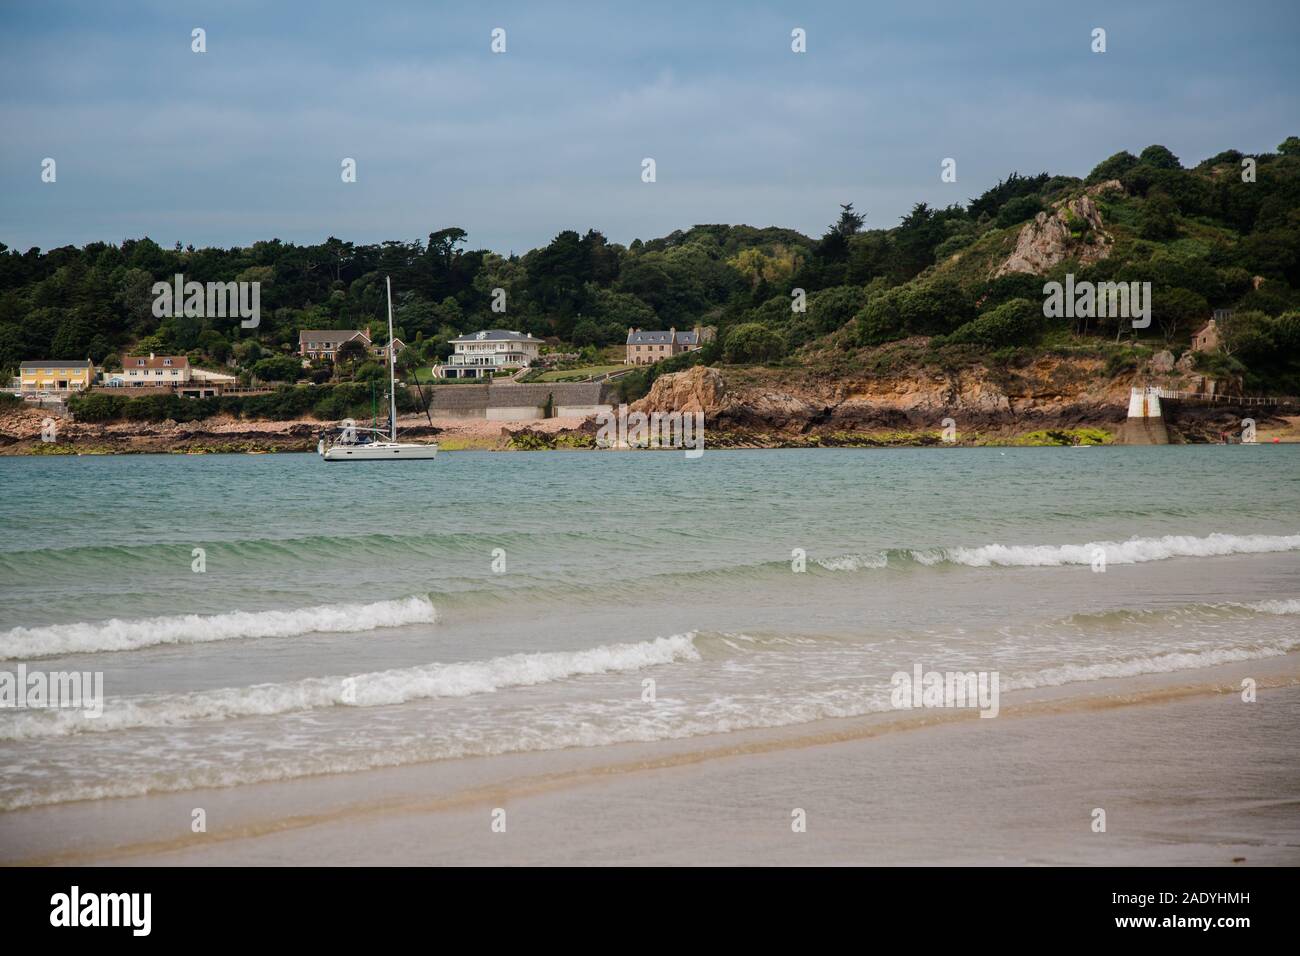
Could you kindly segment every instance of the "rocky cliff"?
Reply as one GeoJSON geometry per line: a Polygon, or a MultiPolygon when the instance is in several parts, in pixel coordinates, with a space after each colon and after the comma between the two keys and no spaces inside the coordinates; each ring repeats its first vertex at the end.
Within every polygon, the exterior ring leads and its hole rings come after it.
{"type": "MultiPolygon", "coordinates": [[[[887,375],[856,374],[835,375],[804,368],[698,368],[659,377],[646,397],[631,407],[638,412],[704,411],[714,446],[800,444],[856,436],[889,435],[904,443],[927,443],[952,419],[962,442],[1003,440],[1046,429],[1094,428],[1113,433],[1125,422],[1130,387],[1143,382],[1190,389],[1196,378],[1186,363],[1177,363],[1170,353],[1159,353],[1138,370],[1115,376],[1106,376],[1103,362],[1098,358],[1045,355],[1016,367],[992,368],[977,366],[952,370],[913,368],[887,375]]],[[[1172,420],[1174,440],[1212,441],[1221,418],[1225,423],[1242,412],[1230,406],[1212,410],[1187,407],[1172,420]],[[1177,430],[1180,420],[1188,424],[1186,436],[1177,430]]],[[[1287,430],[1287,421],[1278,417],[1269,427],[1287,430]]]]}
{"type": "MultiPolygon", "coordinates": [[[[1023,226],[1018,236],[1015,249],[996,269],[995,276],[1016,272],[1041,275],[1067,259],[1075,259],[1081,264],[1093,263],[1109,256],[1113,240],[1105,229],[1100,212],[1091,195],[1085,195],[1056,205],[1052,212],[1039,212],[1034,219],[1023,226]]],[[[1122,188],[1117,181],[1100,184],[1091,191],[1094,196],[1110,188],[1122,188]]]]}

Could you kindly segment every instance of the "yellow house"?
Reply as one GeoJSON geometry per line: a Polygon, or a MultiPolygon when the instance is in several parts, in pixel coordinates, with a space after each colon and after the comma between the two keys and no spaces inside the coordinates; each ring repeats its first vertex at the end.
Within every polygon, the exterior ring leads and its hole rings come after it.
{"type": "Polygon", "coordinates": [[[22,362],[20,368],[20,382],[22,391],[59,390],[84,390],[92,384],[95,373],[95,367],[89,359],[75,361],[49,360],[22,362]]]}

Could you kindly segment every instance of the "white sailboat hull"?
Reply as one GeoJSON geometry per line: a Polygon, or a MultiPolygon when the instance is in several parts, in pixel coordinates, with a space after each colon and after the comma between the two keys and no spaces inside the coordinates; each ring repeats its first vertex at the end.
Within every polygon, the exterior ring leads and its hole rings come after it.
{"type": "Polygon", "coordinates": [[[438,450],[438,445],[394,442],[376,442],[364,444],[336,444],[325,448],[319,453],[325,461],[425,460],[434,458],[438,450]]]}
{"type": "Polygon", "coordinates": [[[320,457],[329,462],[341,461],[432,460],[438,451],[438,445],[397,442],[396,365],[396,352],[394,348],[391,291],[391,280],[386,277],[386,293],[388,309],[389,420],[389,427],[382,432],[377,429],[363,429],[367,433],[386,436],[381,440],[360,442],[355,440],[356,427],[352,423],[344,430],[343,441],[331,441],[322,436],[317,447],[320,457]]]}

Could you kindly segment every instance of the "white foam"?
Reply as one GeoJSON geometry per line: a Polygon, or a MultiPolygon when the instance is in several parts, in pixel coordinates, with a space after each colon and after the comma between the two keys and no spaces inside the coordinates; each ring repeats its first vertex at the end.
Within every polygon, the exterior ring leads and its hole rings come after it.
{"type": "Polygon", "coordinates": [[[417,623],[434,623],[437,614],[428,596],[413,596],[365,604],[345,604],[256,612],[237,611],[212,615],[195,614],[138,619],[124,619],[14,628],[0,635],[0,660],[80,653],[133,650],[157,645],[200,643],[245,638],[289,637],[311,633],[357,632],[417,623]]]}
{"type": "Polygon", "coordinates": [[[1027,675],[1002,681],[1006,690],[1028,689],[1107,679],[1129,677],[1194,669],[1284,655],[1300,648],[1300,639],[1253,647],[1231,648],[1219,648],[1202,651],[1171,652],[1116,661],[1088,664],[1072,664],[1046,669],[1027,675]]]}
{"type": "MultiPolygon", "coordinates": [[[[154,792],[230,786],[318,774],[346,773],[434,760],[693,737],[892,711],[889,684],[883,676],[794,697],[781,693],[723,695],[700,705],[661,698],[658,707],[644,708],[634,699],[571,701],[557,712],[544,703],[508,724],[437,727],[399,743],[382,734],[371,743],[342,753],[314,746],[290,748],[265,760],[261,754],[237,760],[210,760],[147,773],[85,775],[51,789],[34,782],[0,790],[0,811],[77,800],[127,796],[154,792]]],[[[1181,670],[1276,656],[1296,650],[1300,640],[1286,640],[1249,647],[1163,652],[1091,664],[1077,663],[1010,675],[1003,670],[1002,690],[1025,689],[1181,670]]],[[[670,651],[673,659],[699,659],[689,634],[641,644],[617,645],[574,654],[521,655],[473,664],[483,668],[524,657],[553,659],[534,663],[531,676],[563,672],[562,659],[587,655],[587,665],[662,661],[670,651]]],[[[526,672],[505,664],[499,674],[526,672]]],[[[236,757],[242,745],[234,744],[231,749],[236,757]]]]}
{"type": "Polygon", "coordinates": [[[1270,600],[1244,605],[1249,609],[1263,613],[1278,615],[1300,614],[1300,599],[1287,599],[1285,600],[1270,600]]]}
{"type": "Polygon", "coordinates": [[[178,694],[148,695],[108,700],[102,715],[93,719],[73,710],[23,710],[0,726],[0,739],[18,739],[176,725],[200,721],[283,714],[337,706],[367,707],[399,704],[418,699],[471,696],[507,688],[531,686],[583,675],[630,671],[680,660],[700,660],[694,644],[695,632],[641,642],[607,645],[579,651],[517,654],[480,661],[439,664],[338,677],[309,678],[291,682],[178,694]]]}
{"type": "Polygon", "coordinates": [[[923,564],[946,562],[974,567],[1004,566],[1027,567],[1077,565],[1090,565],[1099,549],[1104,553],[1107,564],[1133,564],[1179,557],[1204,557],[1300,550],[1300,535],[1240,535],[1215,533],[1204,537],[1170,535],[1157,538],[1132,538],[1124,542],[1102,541],[1079,545],[1007,545],[995,544],[972,548],[951,548],[927,552],[913,552],[914,559],[923,564]]]}
{"type": "Polygon", "coordinates": [[[830,571],[849,571],[881,569],[887,567],[888,561],[887,555],[882,553],[874,554],[847,554],[825,559],[817,559],[817,564],[830,571]]]}

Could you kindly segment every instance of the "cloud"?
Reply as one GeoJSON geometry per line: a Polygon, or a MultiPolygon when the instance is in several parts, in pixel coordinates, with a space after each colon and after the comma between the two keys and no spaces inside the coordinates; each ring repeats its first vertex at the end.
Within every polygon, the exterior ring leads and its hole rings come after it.
{"type": "Polygon", "coordinates": [[[1162,141],[1190,163],[1228,147],[1267,150],[1300,126],[1287,49],[1298,13],[1280,1],[1246,19],[1208,3],[1100,4],[1083,14],[1009,0],[978,5],[917,3],[883,11],[840,1],[808,8],[734,2],[640,6],[504,4],[489,11],[410,2],[376,9],[328,2],[313,16],[241,1],[176,9],[166,2],[110,12],[90,3],[49,3],[40,14],[16,11],[0,46],[0,239],[20,249],[149,233],[161,242],[231,245],[269,238],[314,242],[330,234],[362,242],[416,237],[453,222],[469,230],[472,244],[506,252],[541,245],[562,229],[596,227],[623,243],[708,221],[785,225],[818,235],[834,217],[839,202],[854,201],[874,226],[892,225],[915,202],[964,202],[1013,170],[1083,174],[1109,153],[1162,141]],[[1091,55],[1086,40],[1096,22],[1108,26],[1110,53],[1091,55]],[[508,53],[491,55],[488,31],[499,24],[508,28],[508,53]],[[39,183],[39,162],[48,155],[60,162],[56,186],[39,183]],[[208,30],[209,53],[190,53],[189,30],[200,23],[208,30]],[[789,52],[789,29],[808,29],[809,53],[789,52]],[[338,166],[344,156],[358,160],[358,183],[342,184],[338,166]],[[939,161],[958,159],[958,184],[939,183],[939,161]],[[639,181],[644,156],[658,161],[658,183],[639,181]]]}

